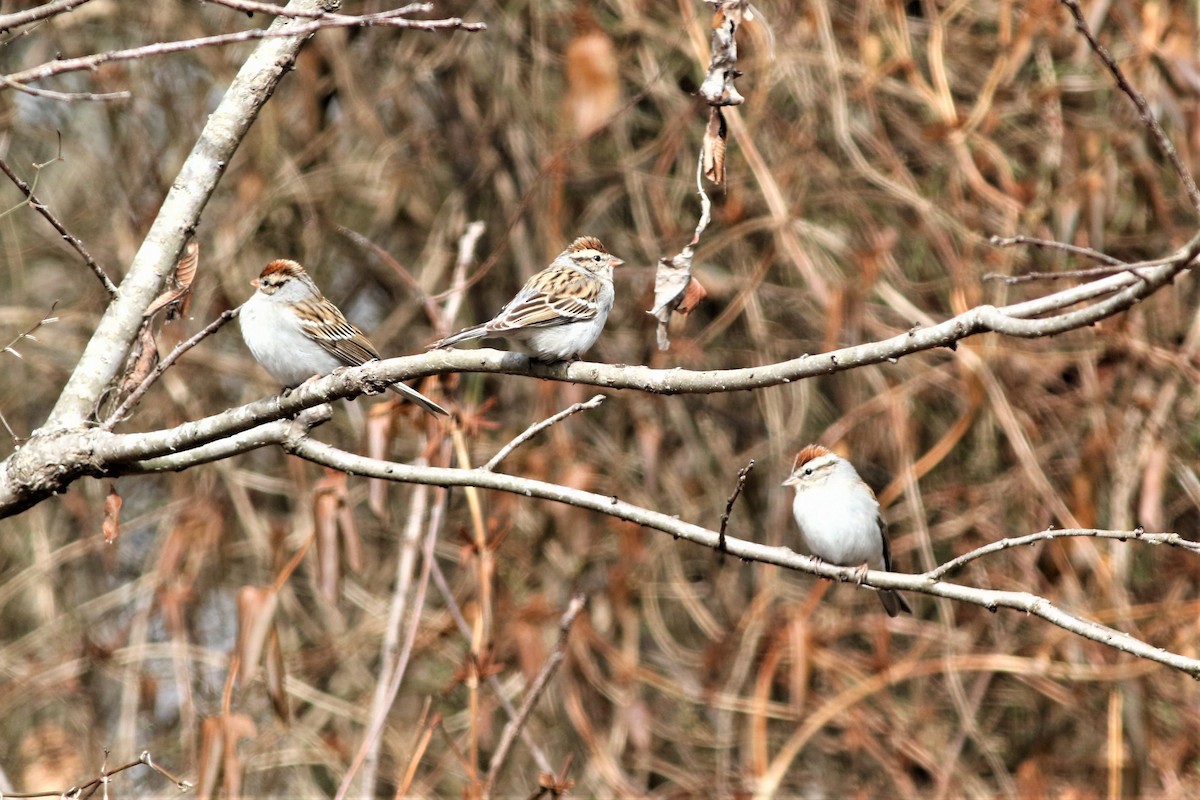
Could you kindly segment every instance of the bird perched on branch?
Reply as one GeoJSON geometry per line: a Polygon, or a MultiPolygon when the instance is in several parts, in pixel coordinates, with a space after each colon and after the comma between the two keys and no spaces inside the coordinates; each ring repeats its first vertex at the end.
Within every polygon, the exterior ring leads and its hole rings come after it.
{"type": "MultiPolygon", "coordinates": [[[[820,445],[808,445],[798,452],[791,474],[781,485],[794,487],[793,513],[805,548],[817,559],[840,566],[860,566],[859,582],[863,580],[868,569],[891,571],[891,559],[886,530],[875,494],[861,478],[851,463],[820,445]]],[[[894,590],[880,589],[878,594],[886,612],[893,617],[902,611],[911,613],[911,608],[901,595],[894,590]]]]}
{"type": "Polygon", "coordinates": [[[430,345],[430,349],[446,348],[467,340],[495,336],[513,339],[525,345],[536,359],[545,362],[573,360],[593,345],[601,333],[614,302],[613,268],[625,262],[609,253],[597,238],[585,236],[576,239],[543,270],[531,277],[514,298],[492,320],[463,330],[430,345]]]}
{"type": "MultiPolygon", "coordinates": [[[[256,360],[277,380],[286,387],[293,388],[315,376],[324,375],[344,366],[358,366],[380,358],[379,353],[359,328],[348,322],[338,307],[324,297],[308,273],[294,260],[274,260],[267,264],[257,279],[250,283],[258,288],[242,307],[239,316],[243,339],[256,360]]],[[[403,383],[394,383],[390,389],[431,412],[446,415],[447,410],[403,383]]]]}

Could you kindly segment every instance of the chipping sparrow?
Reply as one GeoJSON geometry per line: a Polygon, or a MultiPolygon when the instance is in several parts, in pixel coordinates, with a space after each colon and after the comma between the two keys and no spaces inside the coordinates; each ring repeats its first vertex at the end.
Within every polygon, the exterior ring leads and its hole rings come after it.
{"type": "MultiPolygon", "coordinates": [[[[258,290],[241,306],[240,323],[243,339],[256,360],[277,380],[290,389],[313,377],[326,374],[345,366],[358,366],[381,356],[360,329],[348,322],[340,310],[324,296],[300,264],[289,260],[274,260],[269,263],[252,283],[258,290]]],[[[403,383],[396,383],[388,387],[431,412],[447,414],[445,409],[403,383]]]]}
{"type": "MultiPolygon", "coordinates": [[[[817,559],[841,566],[861,565],[860,581],[869,568],[891,571],[891,561],[885,525],[874,493],[848,461],[819,445],[808,445],[799,452],[790,476],[782,485],[795,487],[793,514],[806,549],[817,559]]],[[[911,608],[899,593],[893,590],[880,589],[878,594],[888,616],[896,616],[900,611],[911,612],[911,608]]]]}
{"type": "Polygon", "coordinates": [[[574,359],[594,344],[601,332],[614,302],[613,268],[625,262],[609,254],[597,238],[578,237],[545,269],[531,277],[522,289],[492,320],[464,330],[430,345],[431,349],[448,347],[463,341],[492,336],[510,337],[526,344],[536,359],[546,362],[574,359]]]}

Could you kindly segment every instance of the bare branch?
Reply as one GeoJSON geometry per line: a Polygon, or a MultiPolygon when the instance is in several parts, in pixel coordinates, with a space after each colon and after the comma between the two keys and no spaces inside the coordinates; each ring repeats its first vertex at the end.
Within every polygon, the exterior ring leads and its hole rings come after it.
{"type": "MultiPolygon", "coordinates": [[[[938,580],[927,575],[915,575],[869,570],[863,578],[859,567],[840,567],[817,561],[784,547],[774,547],[726,536],[726,552],[742,559],[767,563],[845,583],[861,583],[876,588],[916,592],[977,605],[993,611],[1002,608],[1023,611],[1070,632],[1140,658],[1161,663],[1200,679],[1200,661],[1155,647],[1121,631],[1073,615],[1042,597],[1028,592],[982,589],[938,580]]],[[[721,540],[718,532],[608,496],[540,481],[478,469],[418,467],[354,455],[303,436],[285,443],[286,451],[322,465],[352,474],[400,482],[452,486],[471,486],[555,501],[632,522],[715,550],[721,540]]]]}
{"type": "Polygon", "coordinates": [[[43,326],[57,322],[59,318],[52,315],[59,301],[55,300],[51,305],[46,314],[37,322],[29,328],[21,332],[5,346],[0,348],[0,352],[6,352],[18,358],[23,358],[15,348],[18,343],[25,339],[32,341],[37,341],[33,334],[43,326]]]}
{"type": "Polygon", "coordinates": [[[511,441],[493,456],[482,468],[490,471],[495,469],[503,459],[509,455],[518,447],[544,430],[574,414],[598,407],[605,398],[605,395],[595,395],[588,401],[574,404],[550,417],[532,425],[511,441]]]}
{"type": "Polygon", "coordinates": [[[1176,547],[1200,554],[1200,542],[1186,539],[1176,533],[1147,533],[1140,528],[1131,531],[1123,531],[1088,529],[1074,529],[1048,530],[1019,537],[1008,538],[993,542],[957,557],[924,574],[935,581],[982,557],[1009,549],[1062,538],[1083,537],[1115,540],[1125,542],[1131,539],[1154,545],[1164,545],[1176,547]]]}
{"type": "Polygon", "coordinates": [[[728,499],[723,513],[720,519],[718,535],[718,544],[717,548],[723,555],[725,551],[725,540],[727,527],[735,502],[743,490],[749,474],[756,465],[756,461],[752,459],[738,472],[735,487],[728,499]]]}
{"type": "Polygon", "coordinates": [[[124,90],[110,93],[78,93],[62,92],[37,88],[15,82],[6,77],[0,76],[0,82],[12,89],[40,98],[64,102],[99,101],[103,102],[128,100],[132,97],[132,93],[124,90]]]}
{"type": "MultiPolygon", "coordinates": [[[[288,19],[277,19],[266,32],[275,38],[259,44],[245,62],[209,119],[171,186],[123,281],[119,295],[109,304],[44,426],[48,429],[76,427],[89,418],[99,398],[121,368],[143,322],[144,312],[158,295],[224,170],[261,109],[289,69],[306,37],[305,26],[288,19]]],[[[315,9],[318,0],[292,0],[289,9],[315,9]]]]}
{"type": "Polygon", "coordinates": [[[565,658],[569,631],[575,619],[585,606],[586,596],[582,594],[577,594],[572,597],[565,612],[559,621],[559,636],[554,649],[543,664],[541,669],[528,690],[516,717],[512,719],[506,724],[491,760],[483,792],[483,798],[491,797],[494,789],[496,780],[504,766],[511,748],[532,710],[542,695],[565,658]]]}
{"type": "Polygon", "coordinates": [[[92,257],[83,244],[78,238],[72,235],[43,202],[38,199],[33,193],[35,186],[30,186],[18,177],[4,159],[0,156],[0,169],[17,187],[25,196],[29,204],[46,219],[70,246],[83,258],[85,263],[101,282],[110,297],[115,296],[117,291],[115,285],[104,271],[92,257]]]}
{"type": "MultiPolygon", "coordinates": [[[[294,21],[299,14],[281,14],[272,27],[163,43],[54,61],[4,76],[5,86],[15,83],[23,84],[66,73],[95,69],[107,62],[135,60],[204,48],[258,40],[297,37],[307,37],[323,28],[366,27],[374,26],[424,30],[460,29],[473,32],[486,29],[485,23],[466,22],[458,18],[435,20],[413,20],[401,18],[405,14],[428,9],[426,4],[414,4],[401,9],[360,16],[346,16],[325,13],[313,21],[300,23],[294,21]]],[[[302,5],[298,10],[306,10],[302,5]]]]}
{"type": "Polygon", "coordinates": [[[1160,150],[1168,159],[1185,188],[1194,209],[1200,214],[1200,192],[1190,172],[1182,161],[1174,146],[1168,138],[1143,95],[1129,83],[1124,73],[1108,51],[1096,38],[1090,28],[1077,0],[1060,0],[1069,9],[1074,20],[1076,29],[1083,35],[1092,49],[1112,74],[1118,87],[1129,97],[1136,107],[1142,122],[1151,134],[1160,150]]]}
{"type": "Polygon", "coordinates": [[[53,0],[55,1],[31,9],[0,16],[0,33],[4,33],[14,28],[37,22],[68,11],[85,3],[90,0],[53,0]]]}
{"type": "Polygon", "coordinates": [[[1107,254],[1093,249],[1050,240],[1020,235],[1011,237],[992,236],[989,240],[990,244],[997,247],[1010,247],[1024,245],[1047,249],[1058,250],[1069,254],[1081,256],[1102,262],[1117,267],[1124,267],[1125,263],[1107,254]]]}
{"type": "Polygon", "coordinates": [[[102,766],[100,777],[64,790],[50,790],[30,792],[5,792],[3,798],[67,797],[72,798],[89,797],[103,785],[107,797],[107,788],[112,776],[139,766],[147,766],[176,785],[180,792],[186,792],[194,787],[190,782],[179,779],[153,762],[149,751],[143,751],[138,759],[110,770],[102,766]]]}

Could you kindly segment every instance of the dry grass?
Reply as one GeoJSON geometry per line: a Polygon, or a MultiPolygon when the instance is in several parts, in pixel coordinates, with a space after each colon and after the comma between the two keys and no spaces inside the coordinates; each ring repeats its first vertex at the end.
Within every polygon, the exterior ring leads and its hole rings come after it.
{"type": "MultiPolygon", "coordinates": [[[[162,331],[163,348],[249,295],[248,280],[272,257],[296,257],[388,354],[417,351],[439,334],[398,272],[338,230],[345,226],[386,251],[431,295],[447,289],[456,241],[469,219],[487,222],[480,250],[491,270],[470,292],[457,324],[487,317],[575,234],[593,233],[630,264],[618,278],[619,302],[592,359],[710,369],[757,364],[894,334],[977,304],[1036,296],[1045,285],[984,283],[981,275],[1088,266],[1052,253],[990,248],[986,237],[1021,233],[1072,242],[1130,259],[1163,255],[1195,233],[1195,216],[1170,169],[1056,3],[812,3],[764,10],[776,37],[772,59],[760,26],[741,31],[744,105],[731,122],[728,183],[696,261],[710,299],[672,333],[673,350],[658,354],[647,309],[653,263],[686,243],[696,219],[693,173],[705,111],[685,90],[704,74],[707,6],[614,0],[589,7],[616,50],[619,84],[616,116],[590,138],[578,140],[563,101],[575,3],[446,3],[439,11],[489,23],[481,35],[338,29],[317,35],[254,127],[205,213],[193,318],[162,331]]],[[[431,584],[378,760],[379,791],[441,797],[475,792],[506,719],[491,688],[474,680],[491,669],[514,705],[555,644],[558,618],[577,589],[590,595],[561,668],[527,727],[556,771],[567,756],[578,796],[732,796],[778,768],[781,795],[933,797],[1149,795],[1186,798],[1200,793],[1200,696],[1191,680],[1018,616],[911,597],[918,615],[888,623],[870,594],[735,560],[583,511],[514,497],[452,493],[435,552],[472,634],[461,635],[446,601],[431,584]]],[[[757,459],[729,532],[772,543],[790,543],[789,493],[778,488],[797,446],[816,440],[845,450],[886,498],[898,569],[915,572],[986,542],[1055,525],[1172,530],[1194,537],[1198,510],[1195,340],[1197,285],[1190,274],[1126,316],[1043,342],[981,337],[948,351],[749,394],[664,398],[623,392],[548,431],[506,460],[505,470],[599,491],[715,527],[742,464],[757,459]]],[[[269,450],[171,476],[122,479],[122,539],[106,548],[99,533],[107,484],[89,481],[1,526],[0,582],[0,761],[16,789],[60,789],[93,775],[107,746],[121,762],[144,750],[187,777],[199,770],[203,718],[221,713],[241,587],[271,584],[312,533],[319,469],[269,450]]],[[[341,562],[336,600],[319,593],[315,550],[281,588],[276,619],[292,721],[275,716],[262,676],[233,690],[229,710],[254,728],[239,746],[246,795],[332,796],[359,747],[381,670],[380,653],[410,514],[442,503],[437,491],[390,487],[382,517],[368,510],[366,482],[350,478],[340,499],[364,554],[358,571],[341,562]]],[[[128,105],[66,104],[0,93],[5,159],[20,167],[52,157],[59,128],[66,160],[43,169],[37,192],[115,277],[121,275],[205,116],[247,52],[244,46],[106,68],[61,82],[72,90],[133,90],[128,105]]],[[[959,579],[976,585],[1026,589],[1169,649],[1196,656],[1199,563],[1168,549],[1075,539],[977,561],[959,579]]],[[[39,425],[103,308],[103,291],[41,219],[24,209],[0,218],[0,341],[31,325],[57,299],[62,320],[0,362],[0,411],[20,435],[39,425]]],[[[1187,164],[1196,161],[1195,22],[1182,7],[1117,0],[1102,17],[1101,36],[1152,103],[1187,164]]],[[[213,6],[94,4],[4,46],[5,72],[55,56],[232,29],[245,20],[213,6]]],[[[124,429],[148,429],[207,414],[275,391],[229,328],[172,368],[124,429]]],[[[470,374],[446,383],[478,423],[462,431],[459,451],[477,465],[532,422],[593,394],[589,388],[470,374]]],[[[448,431],[398,412],[389,455],[458,463],[448,431]]],[[[362,451],[370,401],[341,406],[319,437],[362,451]]],[[[519,740],[496,787],[506,797],[532,794],[541,768],[519,740]]],[[[127,773],[139,790],[162,791],[159,777],[127,773]]]]}

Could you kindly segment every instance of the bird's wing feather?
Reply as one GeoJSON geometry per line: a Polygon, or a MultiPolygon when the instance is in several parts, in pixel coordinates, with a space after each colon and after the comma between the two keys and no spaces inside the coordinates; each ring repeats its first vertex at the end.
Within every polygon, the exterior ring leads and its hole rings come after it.
{"type": "Polygon", "coordinates": [[[347,321],[339,309],[323,297],[300,301],[297,305],[297,314],[307,335],[346,365],[357,366],[379,358],[379,354],[360,329],[347,321]]]}
{"type": "Polygon", "coordinates": [[[600,294],[604,284],[595,278],[575,270],[565,269],[543,272],[534,276],[508,305],[486,326],[490,332],[501,332],[520,328],[541,327],[589,320],[595,318],[598,312],[600,294]]]}

